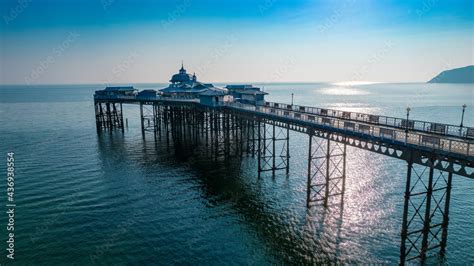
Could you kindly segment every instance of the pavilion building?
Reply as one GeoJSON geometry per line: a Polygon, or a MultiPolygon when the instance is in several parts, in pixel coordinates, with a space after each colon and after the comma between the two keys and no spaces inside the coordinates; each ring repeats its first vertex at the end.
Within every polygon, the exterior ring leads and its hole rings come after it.
{"type": "Polygon", "coordinates": [[[222,88],[218,88],[209,83],[203,83],[198,81],[195,74],[192,75],[187,73],[182,64],[182,66],[178,73],[173,75],[170,81],[170,85],[167,87],[160,90],[161,95],[165,97],[190,98],[199,98],[200,94],[204,93],[209,94],[227,94],[227,89],[222,88]]]}

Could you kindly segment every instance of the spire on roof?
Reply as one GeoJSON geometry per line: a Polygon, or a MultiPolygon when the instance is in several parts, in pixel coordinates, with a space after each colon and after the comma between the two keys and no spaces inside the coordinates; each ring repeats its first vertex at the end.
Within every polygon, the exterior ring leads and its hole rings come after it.
{"type": "Polygon", "coordinates": [[[186,70],[184,69],[184,65],[182,60],[181,70],[180,68],[179,73],[182,74],[186,74],[186,70]]]}

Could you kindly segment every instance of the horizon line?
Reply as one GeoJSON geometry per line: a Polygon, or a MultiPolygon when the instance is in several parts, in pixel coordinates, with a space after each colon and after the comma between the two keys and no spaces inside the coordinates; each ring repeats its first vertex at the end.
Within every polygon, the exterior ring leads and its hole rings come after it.
{"type": "MultiPolygon", "coordinates": [[[[279,81],[275,82],[253,81],[242,81],[220,82],[202,82],[200,83],[223,84],[281,84],[331,84],[335,85],[346,86],[351,85],[348,83],[354,83],[356,85],[361,85],[384,84],[405,84],[428,83],[428,81],[279,81]],[[349,84],[347,85],[343,85],[344,82],[349,84]]],[[[111,85],[150,84],[169,84],[169,80],[168,82],[130,82],[108,83],[93,83],[89,82],[81,83],[39,83],[35,84],[13,83],[0,83],[0,86],[37,86],[60,85],[111,85]]]]}

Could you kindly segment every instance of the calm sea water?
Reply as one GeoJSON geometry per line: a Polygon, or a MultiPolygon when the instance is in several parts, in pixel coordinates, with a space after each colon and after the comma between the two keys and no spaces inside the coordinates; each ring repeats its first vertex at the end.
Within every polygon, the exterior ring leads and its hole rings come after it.
{"type": "MultiPolygon", "coordinates": [[[[4,160],[7,151],[15,151],[16,171],[15,263],[24,264],[139,264],[150,263],[171,264],[254,264],[336,262],[398,263],[406,164],[400,161],[349,147],[348,154],[346,196],[343,212],[314,208],[310,213],[305,209],[307,138],[295,132],[291,137],[291,164],[289,177],[280,172],[275,178],[267,176],[257,180],[256,160],[248,156],[242,162],[213,163],[198,154],[190,155],[153,139],[152,135],[142,139],[137,106],[127,106],[124,110],[129,126],[122,135],[120,131],[100,135],[96,133],[92,94],[98,85],[55,86],[0,86],[0,151],[4,160]]],[[[316,84],[265,84],[271,101],[290,102],[293,92],[295,104],[309,105],[404,117],[406,106],[412,107],[411,118],[458,124],[461,118],[461,104],[468,104],[464,125],[474,126],[474,87],[470,85],[380,84],[353,86],[320,83],[316,84]]],[[[446,260],[449,264],[474,263],[474,180],[454,175],[446,260]]],[[[6,262],[5,242],[7,215],[3,212],[0,216],[1,262],[6,262]]],[[[0,201],[6,203],[6,177],[0,184],[0,201]]],[[[163,85],[140,85],[136,88],[159,88],[163,85]]],[[[0,175],[6,176],[5,162],[0,175]]]]}

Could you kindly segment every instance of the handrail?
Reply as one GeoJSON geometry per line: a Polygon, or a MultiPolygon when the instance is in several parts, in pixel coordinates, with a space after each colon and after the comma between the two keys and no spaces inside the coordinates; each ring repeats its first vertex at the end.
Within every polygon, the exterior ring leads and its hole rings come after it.
{"type": "Polygon", "coordinates": [[[238,103],[229,103],[228,106],[240,109],[243,109],[255,112],[290,118],[320,125],[344,130],[356,133],[361,133],[386,140],[397,141],[409,145],[413,145],[432,149],[436,149],[447,152],[470,156],[474,156],[474,144],[466,140],[452,139],[436,137],[435,136],[412,131],[407,132],[403,129],[397,129],[382,127],[371,124],[351,122],[343,119],[315,116],[307,113],[297,112],[290,110],[286,110],[264,106],[247,105],[238,103]]]}
{"type": "Polygon", "coordinates": [[[363,113],[344,111],[332,109],[288,104],[284,103],[270,102],[266,102],[264,106],[286,110],[291,110],[303,113],[308,113],[323,116],[332,117],[364,122],[366,123],[375,124],[398,128],[420,131],[434,134],[450,136],[460,138],[474,139],[474,128],[470,127],[462,127],[454,125],[417,120],[409,120],[401,118],[363,113]]]}

